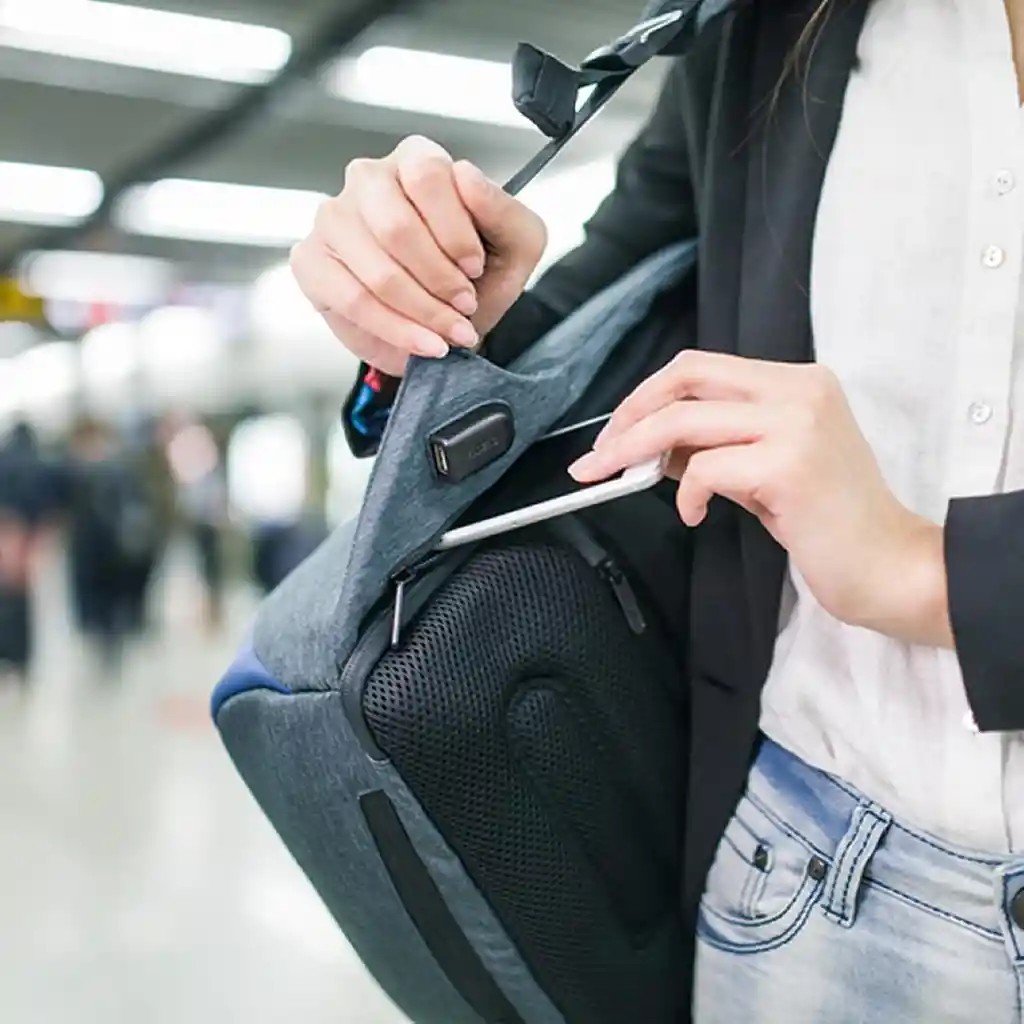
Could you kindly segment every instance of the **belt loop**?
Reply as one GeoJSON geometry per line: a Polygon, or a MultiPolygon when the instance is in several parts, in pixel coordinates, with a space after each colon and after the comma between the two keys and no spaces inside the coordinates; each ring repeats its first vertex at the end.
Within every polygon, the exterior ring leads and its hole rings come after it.
{"type": "Polygon", "coordinates": [[[824,895],[823,909],[826,917],[845,927],[851,927],[854,922],[859,891],[864,874],[875,852],[892,822],[891,815],[878,805],[868,801],[862,801],[852,815],[849,829],[837,848],[824,895]]]}

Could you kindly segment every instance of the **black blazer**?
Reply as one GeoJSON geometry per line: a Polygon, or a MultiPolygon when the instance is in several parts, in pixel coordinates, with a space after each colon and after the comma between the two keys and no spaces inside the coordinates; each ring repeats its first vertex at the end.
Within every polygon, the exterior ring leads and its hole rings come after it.
{"type": "MultiPolygon", "coordinates": [[[[799,69],[775,93],[786,63],[818,0],[753,0],[709,29],[694,51],[671,68],[655,113],[621,160],[616,189],[589,223],[586,243],[555,265],[515,306],[487,340],[486,353],[505,363],[534,338],[646,256],[675,240],[700,235],[697,318],[698,347],[779,361],[809,361],[814,359],[808,298],[813,230],[826,167],[839,124],[847,82],[855,72],[858,40],[870,0],[839,0],[799,69]]],[[[741,792],[757,745],[760,696],[772,656],[787,556],[756,519],[729,502],[716,499],[695,535],[690,643],[694,718],[684,902],[694,912],[717,844],[741,792]]],[[[1024,729],[1024,492],[952,501],[945,528],[951,614],[969,700],[981,730],[1024,729]]]]}

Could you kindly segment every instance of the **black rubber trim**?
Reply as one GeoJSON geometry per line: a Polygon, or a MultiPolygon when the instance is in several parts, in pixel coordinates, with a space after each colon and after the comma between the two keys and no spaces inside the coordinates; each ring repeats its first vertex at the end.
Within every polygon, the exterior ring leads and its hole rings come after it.
{"type": "Polygon", "coordinates": [[[479,958],[449,909],[436,885],[416,851],[389,797],[384,792],[374,791],[360,797],[360,805],[381,857],[402,902],[442,971],[471,1008],[488,1024],[524,1024],[523,1020],[498,986],[479,958]]]}

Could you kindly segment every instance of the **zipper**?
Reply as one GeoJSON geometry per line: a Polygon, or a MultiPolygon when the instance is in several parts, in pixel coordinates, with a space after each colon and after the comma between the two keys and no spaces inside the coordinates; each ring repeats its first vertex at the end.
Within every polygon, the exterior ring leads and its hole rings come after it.
{"type": "Polygon", "coordinates": [[[390,581],[394,589],[391,614],[390,649],[395,650],[400,647],[405,606],[405,599],[408,588],[431,569],[443,556],[444,552],[429,551],[405,567],[398,570],[391,575],[390,581]]]}
{"type": "Polygon", "coordinates": [[[645,631],[647,624],[635,592],[626,575],[612,556],[595,538],[589,529],[576,516],[568,515],[548,522],[548,528],[575,550],[587,563],[609,586],[631,630],[638,635],[645,631]]]}
{"type": "MultiPolygon", "coordinates": [[[[635,592],[626,575],[612,556],[594,537],[590,530],[572,514],[548,521],[545,526],[576,551],[610,588],[631,630],[638,635],[645,631],[647,624],[635,592]]],[[[398,649],[401,644],[406,601],[409,588],[444,557],[452,555],[450,551],[438,551],[432,547],[423,546],[409,556],[405,564],[398,567],[389,577],[393,592],[389,646],[392,651],[398,649]]],[[[474,549],[479,545],[466,545],[474,549]]]]}
{"type": "Polygon", "coordinates": [[[617,601],[632,631],[638,635],[643,633],[646,628],[646,622],[635,593],[627,578],[621,569],[611,556],[607,556],[603,562],[597,567],[597,571],[610,586],[617,601]]]}

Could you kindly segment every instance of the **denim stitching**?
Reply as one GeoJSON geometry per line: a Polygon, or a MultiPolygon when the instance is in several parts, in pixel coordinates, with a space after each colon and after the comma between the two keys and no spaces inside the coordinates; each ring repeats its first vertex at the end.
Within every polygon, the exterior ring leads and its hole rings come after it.
{"type": "MultiPolygon", "coordinates": [[[[872,810],[866,810],[864,817],[873,817],[871,823],[864,832],[860,849],[848,875],[843,895],[843,905],[845,909],[844,920],[852,922],[852,909],[849,902],[851,886],[854,880],[859,862],[865,856],[874,839],[878,836],[883,824],[882,820],[873,814],[872,810]]],[[[863,871],[860,878],[863,879],[863,871]]]]}
{"type": "MultiPolygon", "coordinates": [[[[981,865],[997,867],[1007,863],[1006,858],[979,856],[974,856],[956,851],[943,845],[930,837],[904,825],[894,820],[892,827],[901,831],[938,851],[960,860],[981,865]]],[[[864,794],[860,793],[836,777],[820,772],[815,772],[824,782],[848,795],[859,803],[864,800],[864,794]]],[[[748,793],[752,800],[754,795],[748,793]]],[[[762,809],[760,803],[756,804],[762,809]]]]}
{"type": "Polygon", "coordinates": [[[746,863],[746,857],[727,833],[726,832],[723,836],[724,841],[731,847],[738,857],[746,863]]]}
{"type": "MultiPolygon", "coordinates": [[[[748,869],[746,873],[738,895],[738,905],[741,913],[753,917],[767,871],[758,868],[742,850],[727,832],[723,834],[723,839],[748,869]]],[[[760,838],[752,827],[745,822],[737,811],[732,820],[748,836],[751,841],[759,846],[766,845],[767,841],[760,838]]]]}
{"type": "Polygon", "coordinates": [[[846,882],[842,906],[845,906],[845,899],[853,872],[852,866],[848,871],[847,862],[852,856],[855,863],[861,852],[858,847],[863,847],[865,839],[865,833],[863,828],[864,816],[859,806],[853,817],[858,820],[856,825],[851,827],[853,834],[848,833],[844,840],[845,845],[842,854],[831,879],[831,890],[829,899],[824,909],[825,915],[835,921],[841,921],[845,918],[845,914],[836,909],[835,898],[840,878],[845,876],[846,882]]]}
{"type": "Polygon", "coordinates": [[[812,892],[812,896],[801,909],[794,922],[773,939],[749,944],[738,944],[711,936],[709,927],[704,922],[704,915],[721,919],[727,923],[734,924],[708,908],[701,905],[702,916],[698,921],[698,936],[703,938],[709,945],[724,952],[740,955],[747,955],[777,950],[787,945],[801,933],[817,901],[812,892]]]}
{"type": "MultiPolygon", "coordinates": [[[[845,909],[841,919],[847,925],[852,924],[854,915],[853,908],[849,902],[850,888],[853,882],[857,864],[866,852],[872,841],[884,827],[885,823],[884,819],[876,815],[874,811],[866,808],[864,817],[871,815],[874,819],[871,825],[864,832],[860,850],[850,871],[847,875],[842,904],[845,909]]],[[[863,871],[860,878],[862,884],[864,879],[863,871]]]]}
{"type": "Polygon", "coordinates": [[[744,821],[741,813],[738,809],[732,818],[735,822],[749,837],[755,843],[759,843],[763,840],[756,834],[755,830],[744,821]]]}
{"type": "Polygon", "coordinates": [[[1004,873],[1001,878],[1001,916],[1007,927],[1007,933],[1014,948],[1015,960],[1021,960],[1021,949],[1017,934],[1018,929],[1011,916],[1007,911],[1007,898],[1009,894],[1009,884],[1012,879],[1020,877],[1019,873],[1009,874],[1004,873]]]}
{"type": "Polygon", "coordinates": [[[865,805],[859,805],[851,817],[851,822],[837,852],[838,856],[832,875],[829,881],[829,890],[824,909],[825,915],[836,920],[841,917],[834,909],[836,890],[840,879],[846,871],[846,862],[855,849],[855,844],[862,838],[861,831],[865,814],[865,805]]]}
{"type": "Polygon", "coordinates": [[[763,928],[776,923],[792,912],[794,907],[804,898],[807,891],[813,891],[819,886],[806,875],[793,897],[782,910],[772,916],[755,919],[747,919],[735,918],[728,914],[714,908],[705,900],[701,899],[701,907],[710,915],[732,926],[740,928],[763,928]]]}
{"type": "Polygon", "coordinates": [[[928,912],[950,924],[962,927],[982,937],[994,940],[1002,944],[1003,938],[1002,932],[993,931],[944,910],[916,897],[910,895],[874,879],[865,879],[865,885],[870,888],[875,888],[886,894],[911,905],[918,909],[928,912]]]}
{"type": "Polygon", "coordinates": [[[739,896],[739,910],[742,915],[747,916],[751,916],[750,905],[750,891],[752,879],[753,869],[750,865],[747,865],[747,869],[745,873],[739,896]]]}
{"type": "Polygon", "coordinates": [[[816,854],[831,862],[831,855],[820,849],[808,838],[780,819],[753,794],[748,793],[747,797],[754,806],[782,832],[788,837],[797,841],[812,854],[816,854]]]}
{"type": "MultiPolygon", "coordinates": [[[[896,821],[892,821],[892,827],[936,850],[960,860],[981,865],[997,867],[1007,863],[1005,858],[977,856],[961,853],[944,845],[925,834],[919,832],[896,821]]],[[[831,776],[825,776],[825,781],[839,789],[851,797],[859,801],[863,800],[863,795],[839,780],[831,776]]]]}

